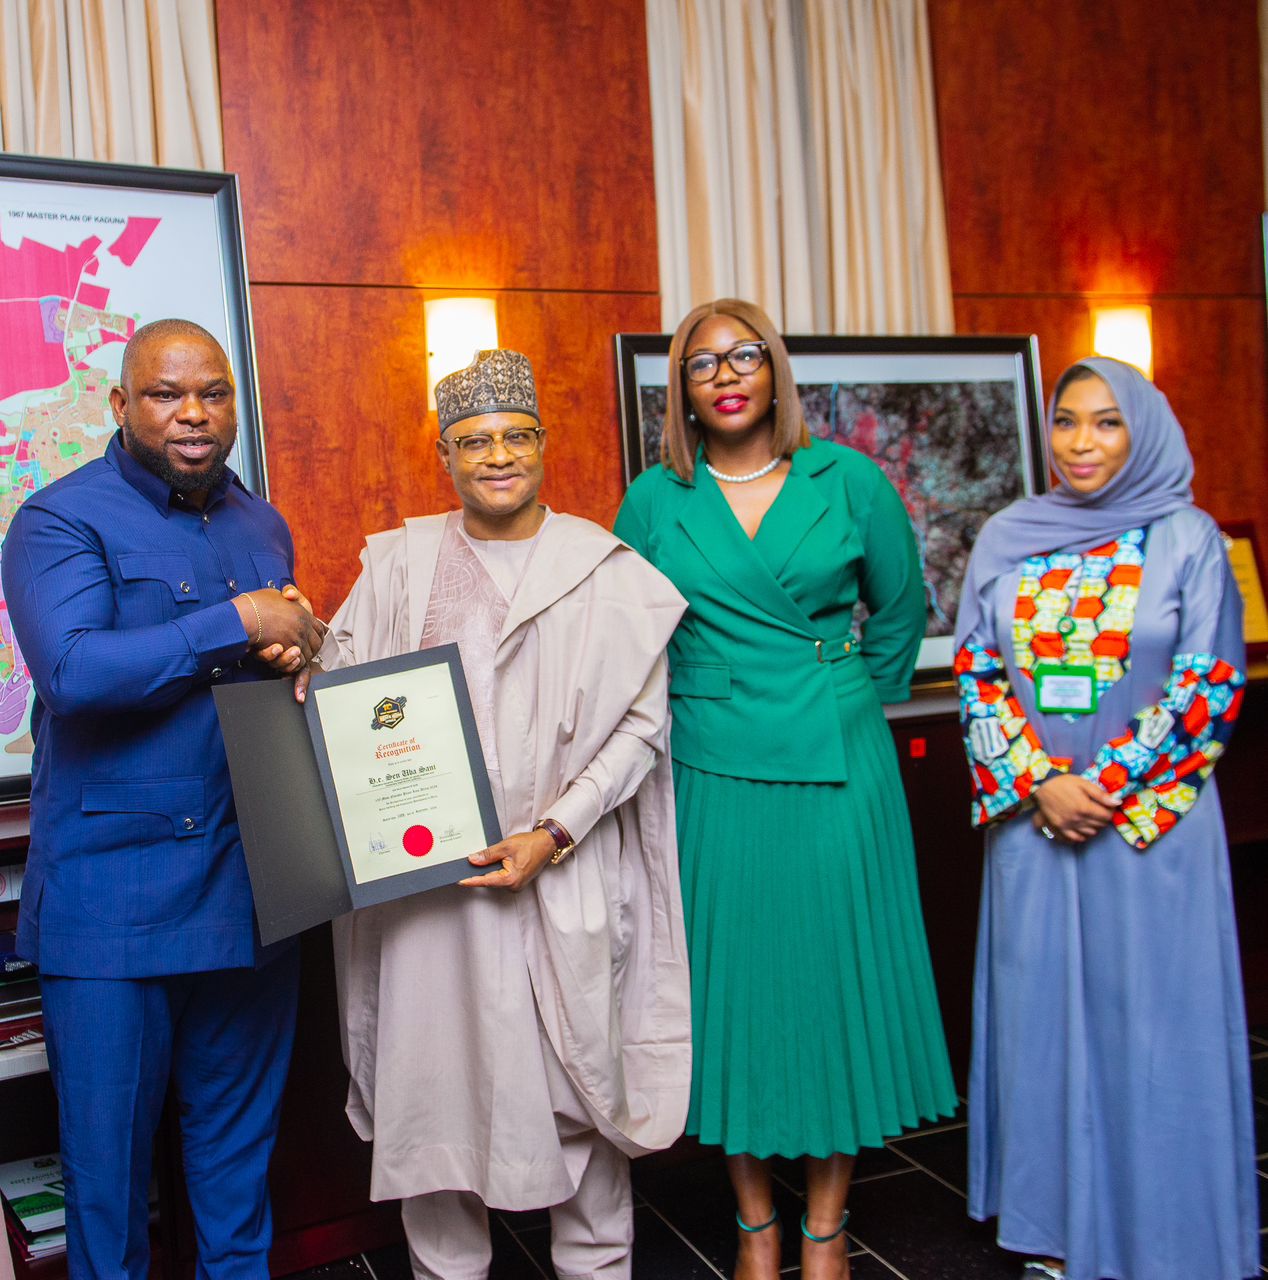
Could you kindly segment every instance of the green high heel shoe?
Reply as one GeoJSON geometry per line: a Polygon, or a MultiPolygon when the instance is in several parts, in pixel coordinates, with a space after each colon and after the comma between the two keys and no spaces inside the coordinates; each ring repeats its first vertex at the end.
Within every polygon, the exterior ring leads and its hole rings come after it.
{"type": "Polygon", "coordinates": [[[843,1211],[839,1227],[830,1234],[822,1236],[815,1235],[808,1230],[807,1223],[808,1214],[803,1213],[800,1225],[802,1235],[811,1242],[820,1244],[830,1242],[836,1239],[845,1231],[850,1216],[849,1209],[843,1211]]]}
{"type": "MultiPolygon", "coordinates": [[[[737,1210],[736,1215],[736,1221],[741,1230],[751,1234],[762,1232],[773,1226],[779,1226],[778,1211],[774,1209],[770,1218],[764,1223],[754,1226],[745,1222],[737,1210]]],[[[779,1232],[782,1238],[782,1227],[779,1232]]]]}

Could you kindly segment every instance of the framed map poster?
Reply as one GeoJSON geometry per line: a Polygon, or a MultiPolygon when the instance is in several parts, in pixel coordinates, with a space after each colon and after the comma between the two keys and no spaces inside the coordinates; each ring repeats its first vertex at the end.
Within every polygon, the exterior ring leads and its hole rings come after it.
{"type": "MultiPolygon", "coordinates": [[[[268,496],[236,175],[55,160],[0,154],[0,539],[24,498],[102,454],[115,430],[107,394],[119,375],[124,344],[140,325],[169,316],[192,320],[215,335],[229,356],[237,381],[238,438],[228,463],[252,490],[268,496]]],[[[32,694],[29,672],[15,643],[6,605],[0,596],[0,801],[22,799],[29,793],[32,744],[29,729],[32,694]]]]}
{"type": "MultiPolygon", "coordinates": [[[[810,434],[859,450],[881,466],[904,501],[915,532],[926,588],[927,624],[917,663],[917,681],[928,683],[948,677],[953,656],[952,634],[960,590],[972,545],[987,518],[1017,498],[1048,488],[1036,337],[791,337],[785,338],[810,434]]],[[[667,398],[669,335],[624,335],[616,337],[626,483],[658,459],[667,398]]]]}

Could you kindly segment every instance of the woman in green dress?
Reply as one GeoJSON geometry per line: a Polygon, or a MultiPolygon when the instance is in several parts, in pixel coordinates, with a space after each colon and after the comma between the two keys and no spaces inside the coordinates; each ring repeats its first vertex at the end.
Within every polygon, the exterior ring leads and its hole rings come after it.
{"type": "Polygon", "coordinates": [[[913,535],[901,500],[880,469],[859,452],[809,437],[785,347],[768,317],[753,304],[727,298],[692,310],[673,337],[661,464],[635,479],[618,514],[615,532],[669,577],[690,603],[669,647],[680,859],[692,976],[694,1070],[687,1132],[724,1148],[738,1207],[737,1280],[776,1280],[781,1259],[768,1156],[805,1157],[807,1210],[802,1219],[801,1274],[808,1280],[847,1278],[846,1201],[855,1153],[925,1119],[952,1114],[956,1105],[923,928],[908,815],[883,703],[904,700],[925,623],[925,596],[913,535]],[[861,601],[869,612],[859,637],[853,633],[854,607],[861,601]]]}

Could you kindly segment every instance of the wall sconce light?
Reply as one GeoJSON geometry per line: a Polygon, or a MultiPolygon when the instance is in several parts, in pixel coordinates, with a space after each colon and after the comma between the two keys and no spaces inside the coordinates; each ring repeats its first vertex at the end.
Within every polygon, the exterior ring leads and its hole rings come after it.
{"type": "Polygon", "coordinates": [[[1095,354],[1108,356],[1135,366],[1149,378],[1153,378],[1153,365],[1151,308],[1147,305],[1119,305],[1092,308],[1093,334],[1092,346],[1095,354]]]}
{"type": "Polygon", "coordinates": [[[471,364],[477,351],[496,348],[498,344],[496,304],[494,299],[477,297],[447,297],[424,302],[424,320],[427,343],[428,410],[436,410],[435,387],[440,379],[471,364]]]}

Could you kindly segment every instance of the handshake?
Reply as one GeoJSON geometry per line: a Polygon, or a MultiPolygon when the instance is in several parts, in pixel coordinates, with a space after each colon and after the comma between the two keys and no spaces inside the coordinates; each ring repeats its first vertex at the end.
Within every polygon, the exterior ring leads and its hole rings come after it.
{"type": "Polygon", "coordinates": [[[281,674],[304,674],[296,683],[296,698],[302,702],[308,681],[307,670],[319,651],[329,629],[326,623],[315,617],[309,600],[294,585],[287,585],[280,591],[270,588],[245,593],[232,599],[248,636],[253,656],[281,674]]]}

